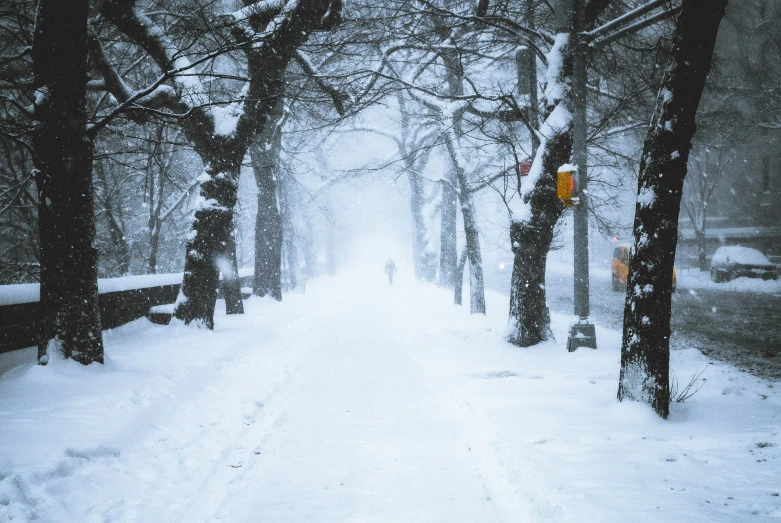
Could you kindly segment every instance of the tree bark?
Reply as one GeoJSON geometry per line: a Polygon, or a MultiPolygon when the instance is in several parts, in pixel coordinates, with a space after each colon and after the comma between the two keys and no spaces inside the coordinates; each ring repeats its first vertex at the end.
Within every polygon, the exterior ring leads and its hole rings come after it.
{"type": "Polygon", "coordinates": [[[85,112],[88,50],[87,30],[88,0],[62,2],[55,0],[41,0],[38,5],[32,54],[36,92],[35,117],[39,124],[32,139],[36,160],[41,250],[40,298],[41,316],[38,359],[41,364],[47,364],[50,350],[62,350],[64,355],[82,363],[103,362],[103,348],[98,303],[97,272],[97,251],[95,247],[94,190],[92,178],[93,144],[87,133],[85,112]]]}
{"type": "Polygon", "coordinates": [[[430,148],[421,155],[418,155],[419,143],[414,143],[414,136],[412,132],[404,96],[401,92],[397,95],[401,117],[401,138],[399,142],[400,152],[404,161],[404,167],[410,186],[410,211],[413,225],[412,240],[414,269],[416,278],[423,281],[432,282],[436,276],[436,254],[430,251],[427,240],[428,232],[424,215],[425,191],[422,178],[419,173],[422,168],[427,163],[430,152],[430,148]]]}
{"type": "Polygon", "coordinates": [[[108,277],[112,277],[125,275],[129,271],[130,263],[130,248],[125,238],[124,231],[124,227],[116,217],[112,198],[105,170],[103,163],[99,161],[94,163],[94,171],[100,184],[100,188],[103,193],[103,209],[110,237],[113,257],[115,258],[115,263],[113,268],[108,271],[108,277]]]}
{"type": "Polygon", "coordinates": [[[467,251],[465,248],[460,255],[458,259],[457,270],[457,276],[455,280],[454,297],[454,305],[462,305],[463,285],[463,275],[466,263],[467,257],[467,251]]]}
{"type": "MultiPolygon", "coordinates": [[[[452,120],[445,123],[448,127],[445,131],[445,142],[452,168],[451,176],[457,184],[466,240],[466,249],[470,270],[470,314],[478,313],[485,314],[485,298],[480,245],[474,207],[473,196],[469,189],[469,178],[465,170],[466,161],[457,149],[460,145],[459,141],[462,134],[462,128],[461,123],[464,111],[458,110],[452,114],[452,120]]],[[[447,50],[442,55],[447,77],[449,93],[453,96],[463,95],[464,73],[460,55],[454,50],[447,50]]],[[[437,16],[436,21],[441,22],[437,16]]]]}
{"type": "Polygon", "coordinates": [[[339,240],[336,225],[334,222],[333,214],[329,210],[326,215],[326,244],[325,248],[326,266],[327,274],[331,276],[335,275],[337,271],[339,263],[339,258],[338,254],[339,248],[338,244],[339,240]]]}
{"type": "MultiPolygon", "coordinates": [[[[520,346],[531,346],[552,337],[549,312],[546,304],[545,271],[546,258],[553,238],[553,230],[564,209],[558,198],[556,185],[558,168],[571,160],[573,140],[572,114],[574,110],[571,88],[573,76],[573,39],[574,5],[570,0],[555,2],[557,33],[548,64],[544,119],[540,132],[544,140],[540,140],[531,171],[541,170],[529,191],[519,187],[520,198],[528,208],[528,217],[513,219],[509,230],[514,259],[511,287],[508,341],[520,346]]],[[[591,28],[610,0],[592,0],[585,5],[584,21],[578,20],[578,27],[591,28]]],[[[526,19],[533,20],[532,3],[527,1],[526,19]]],[[[535,115],[533,123],[539,122],[535,115]]]]}
{"type": "Polygon", "coordinates": [[[293,216],[295,193],[292,176],[288,173],[282,179],[279,185],[279,194],[280,214],[282,221],[282,228],[283,248],[286,259],[287,257],[289,289],[293,289],[297,286],[298,280],[298,270],[299,266],[297,244],[297,233],[293,216]]]}
{"type": "Polygon", "coordinates": [[[241,161],[237,154],[233,154],[224,159],[219,157],[210,162],[203,162],[207,165],[206,178],[200,185],[200,191],[192,226],[192,235],[186,246],[185,270],[182,285],[175,309],[174,316],[187,324],[196,323],[212,330],[214,325],[214,309],[216,301],[219,278],[218,260],[228,244],[233,220],[233,211],[237,198],[237,183],[241,161]]]}
{"type": "Polygon", "coordinates": [[[510,238],[514,259],[511,279],[508,338],[509,342],[522,347],[531,346],[551,338],[550,316],[546,301],[545,278],[547,256],[553,237],[554,228],[564,209],[557,195],[557,173],[560,166],[569,162],[572,151],[572,123],[571,118],[561,127],[549,121],[559,119],[554,113],[558,108],[560,113],[571,114],[571,94],[568,88],[572,75],[572,52],[570,44],[564,44],[557,50],[551,50],[560,54],[556,59],[560,61],[561,65],[556,77],[550,80],[558,83],[562,87],[558,90],[560,98],[547,100],[545,119],[541,132],[549,134],[539,148],[532,167],[534,169],[540,164],[540,173],[530,191],[523,196],[523,200],[529,207],[529,218],[522,220],[512,220],[510,227],[510,238]]]}
{"type": "Polygon", "coordinates": [[[279,125],[282,114],[282,100],[280,99],[269,118],[267,126],[258,136],[255,142],[250,148],[250,154],[257,187],[257,211],[255,231],[255,263],[253,293],[258,296],[270,295],[278,301],[282,301],[281,282],[281,269],[283,236],[282,221],[278,207],[276,178],[278,173],[281,147],[281,130],[279,125]]]}
{"type": "Polygon", "coordinates": [[[703,227],[695,229],[695,233],[698,250],[698,267],[699,271],[703,272],[707,272],[709,269],[707,262],[706,251],[706,237],[704,227],[704,220],[703,223],[703,227]]]}
{"type": "Polygon", "coordinates": [[[571,125],[564,131],[545,143],[542,161],[543,169],[534,189],[530,195],[531,217],[528,221],[513,221],[510,227],[510,238],[514,259],[511,281],[510,309],[509,313],[510,329],[509,342],[522,347],[531,346],[551,338],[550,316],[546,301],[545,278],[546,259],[553,239],[554,228],[564,208],[557,197],[556,182],[556,174],[560,166],[568,162],[572,148],[571,125]]]}
{"type": "Polygon", "coordinates": [[[236,234],[235,228],[232,224],[228,240],[225,247],[224,256],[222,260],[222,294],[225,301],[226,315],[240,314],[244,314],[243,303],[241,293],[241,285],[238,273],[238,267],[235,236],[236,234]]]}
{"type": "Polygon", "coordinates": [[[457,196],[452,179],[452,174],[448,173],[446,179],[441,182],[441,193],[440,216],[441,220],[440,235],[440,268],[439,285],[446,288],[454,288],[457,269],[457,196]]]}
{"type": "Polygon", "coordinates": [[[319,274],[319,270],[313,235],[313,226],[311,218],[308,212],[304,212],[304,226],[302,230],[303,237],[302,240],[302,250],[306,267],[306,277],[308,281],[319,274]]]}
{"type": "Polygon", "coordinates": [[[618,398],[648,403],[662,418],[668,417],[670,400],[669,377],[669,350],[672,276],[677,240],[677,228],[683,186],[692,139],[696,129],[695,116],[710,65],[719,25],[726,9],[727,0],[684,0],[673,37],[671,56],[656,103],[656,110],[647,135],[641,160],[634,230],[634,252],[630,261],[624,317],[618,398]]]}
{"type": "Polygon", "coordinates": [[[426,282],[433,282],[436,277],[437,264],[436,255],[429,247],[428,237],[430,232],[424,215],[426,202],[425,191],[422,178],[413,170],[408,170],[408,178],[410,182],[411,192],[410,208],[413,219],[414,234],[413,241],[413,253],[415,260],[415,273],[417,278],[426,282]]]}
{"type": "MultiPolygon", "coordinates": [[[[470,313],[486,314],[481,252],[479,241],[479,233],[476,221],[473,198],[472,194],[469,190],[468,178],[464,169],[458,160],[456,149],[458,145],[451,133],[447,133],[445,141],[453,168],[459,185],[459,192],[466,242],[465,251],[469,260],[470,276],[470,313]]],[[[457,269],[457,275],[462,274],[457,269]]],[[[454,284],[458,285],[458,278],[454,284]]]]}
{"type": "Polygon", "coordinates": [[[161,216],[165,199],[165,183],[171,162],[172,151],[165,151],[163,144],[164,133],[165,129],[163,125],[159,125],[155,132],[150,134],[150,138],[155,140],[153,150],[147,163],[149,186],[149,217],[147,225],[150,243],[147,270],[149,274],[155,274],[157,270],[157,260],[159,249],[159,244],[162,222],[161,216]],[[157,165],[157,172],[155,177],[153,165],[157,165]],[[165,155],[161,162],[160,155],[165,155]]]}

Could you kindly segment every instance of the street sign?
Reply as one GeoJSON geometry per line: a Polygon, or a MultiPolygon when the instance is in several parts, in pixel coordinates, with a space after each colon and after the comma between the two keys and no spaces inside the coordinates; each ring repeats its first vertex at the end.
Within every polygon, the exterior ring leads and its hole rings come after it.
{"type": "Polygon", "coordinates": [[[526,161],[519,162],[519,172],[520,176],[525,177],[523,176],[528,176],[532,165],[532,161],[530,160],[524,160],[526,161]]]}

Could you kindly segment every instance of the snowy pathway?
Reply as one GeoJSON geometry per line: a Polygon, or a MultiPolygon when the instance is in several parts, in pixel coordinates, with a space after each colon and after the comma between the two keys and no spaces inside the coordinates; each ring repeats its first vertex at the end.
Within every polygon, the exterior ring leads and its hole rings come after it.
{"type": "Polygon", "coordinates": [[[289,385],[290,404],[274,429],[255,449],[259,454],[217,514],[226,521],[501,521],[469,453],[469,443],[456,422],[444,413],[437,395],[407,352],[417,348],[406,326],[399,323],[388,294],[401,289],[384,287],[343,294],[338,311],[332,310],[328,323],[340,321],[340,329],[324,329],[306,363],[289,385]]]}
{"type": "Polygon", "coordinates": [[[106,334],[106,365],[85,366],[55,358],[45,368],[33,364],[33,348],[0,356],[0,522],[248,522],[293,523],[422,522],[439,523],[508,522],[739,521],[781,515],[781,387],[708,360],[695,350],[674,351],[673,370],[683,381],[705,368],[705,387],[687,402],[673,404],[669,421],[662,421],[645,405],[616,402],[620,333],[598,327],[599,350],[565,351],[567,317],[554,316],[555,340],[523,351],[504,342],[507,297],[488,294],[488,317],[468,315],[468,307],[453,307],[452,293],[412,281],[405,267],[393,288],[384,281],[380,263],[346,270],[339,276],[310,282],[305,294],[287,294],[284,302],[251,298],[242,317],[218,315],[214,332],[179,326],[160,327],[141,320],[106,334]]]}

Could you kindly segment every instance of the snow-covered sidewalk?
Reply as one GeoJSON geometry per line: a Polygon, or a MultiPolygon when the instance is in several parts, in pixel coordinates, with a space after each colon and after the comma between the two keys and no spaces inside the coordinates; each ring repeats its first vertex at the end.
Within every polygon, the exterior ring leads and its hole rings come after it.
{"type": "Polygon", "coordinates": [[[644,405],[616,402],[620,334],[598,328],[599,350],[565,351],[568,318],[554,317],[556,341],[521,350],[502,341],[507,307],[505,296],[488,294],[488,317],[468,315],[468,307],[454,307],[451,293],[401,277],[389,288],[379,266],[366,271],[359,267],[308,284],[306,294],[287,294],[283,303],[251,298],[244,316],[218,317],[215,332],[177,326],[159,327],[141,319],[106,335],[107,364],[87,367],[57,359],[46,367],[32,366],[32,349],[0,357],[0,521],[174,521],[303,522],[741,521],[781,515],[781,398],[774,384],[710,361],[694,350],[674,352],[674,372],[682,383],[704,368],[705,387],[686,402],[673,404],[670,420],[660,420],[644,405]]]}

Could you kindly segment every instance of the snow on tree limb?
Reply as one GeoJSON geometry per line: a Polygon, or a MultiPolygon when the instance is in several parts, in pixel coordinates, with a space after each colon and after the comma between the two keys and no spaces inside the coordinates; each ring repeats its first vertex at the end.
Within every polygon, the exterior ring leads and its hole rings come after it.
{"type": "Polygon", "coordinates": [[[136,1],[104,0],[100,6],[100,13],[147,52],[164,74],[169,75],[174,84],[178,101],[191,110],[203,113],[203,117],[207,115],[209,99],[205,88],[197,75],[187,73],[194,67],[189,59],[181,54],[174,43],[140,8],[136,7],[136,1]]]}
{"type": "Polygon", "coordinates": [[[244,24],[249,28],[250,26],[249,22],[252,17],[274,15],[280,12],[284,7],[286,3],[286,0],[263,0],[254,3],[232,12],[228,15],[234,20],[239,23],[244,24]]]}
{"type": "Polygon", "coordinates": [[[299,50],[293,57],[299,64],[308,77],[324,92],[330,96],[336,110],[340,116],[345,116],[345,101],[350,101],[350,97],[348,93],[340,90],[324,78],[317,68],[305,54],[299,50]]]}
{"type": "Polygon", "coordinates": [[[548,107],[553,107],[543,123],[538,133],[540,143],[528,175],[524,178],[523,183],[519,188],[520,199],[514,199],[515,203],[511,208],[512,220],[518,222],[529,221],[532,217],[532,212],[530,200],[531,193],[536,189],[537,183],[543,173],[543,164],[548,142],[556,136],[564,132],[570,127],[572,120],[572,114],[569,108],[569,94],[570,88],[569,79],[564,76],[564,69],[565,55],[568,51],[569,33],[558,33],[555,38],[555,42],[548,55],[548,64],[544,94],[548,107]]]}

